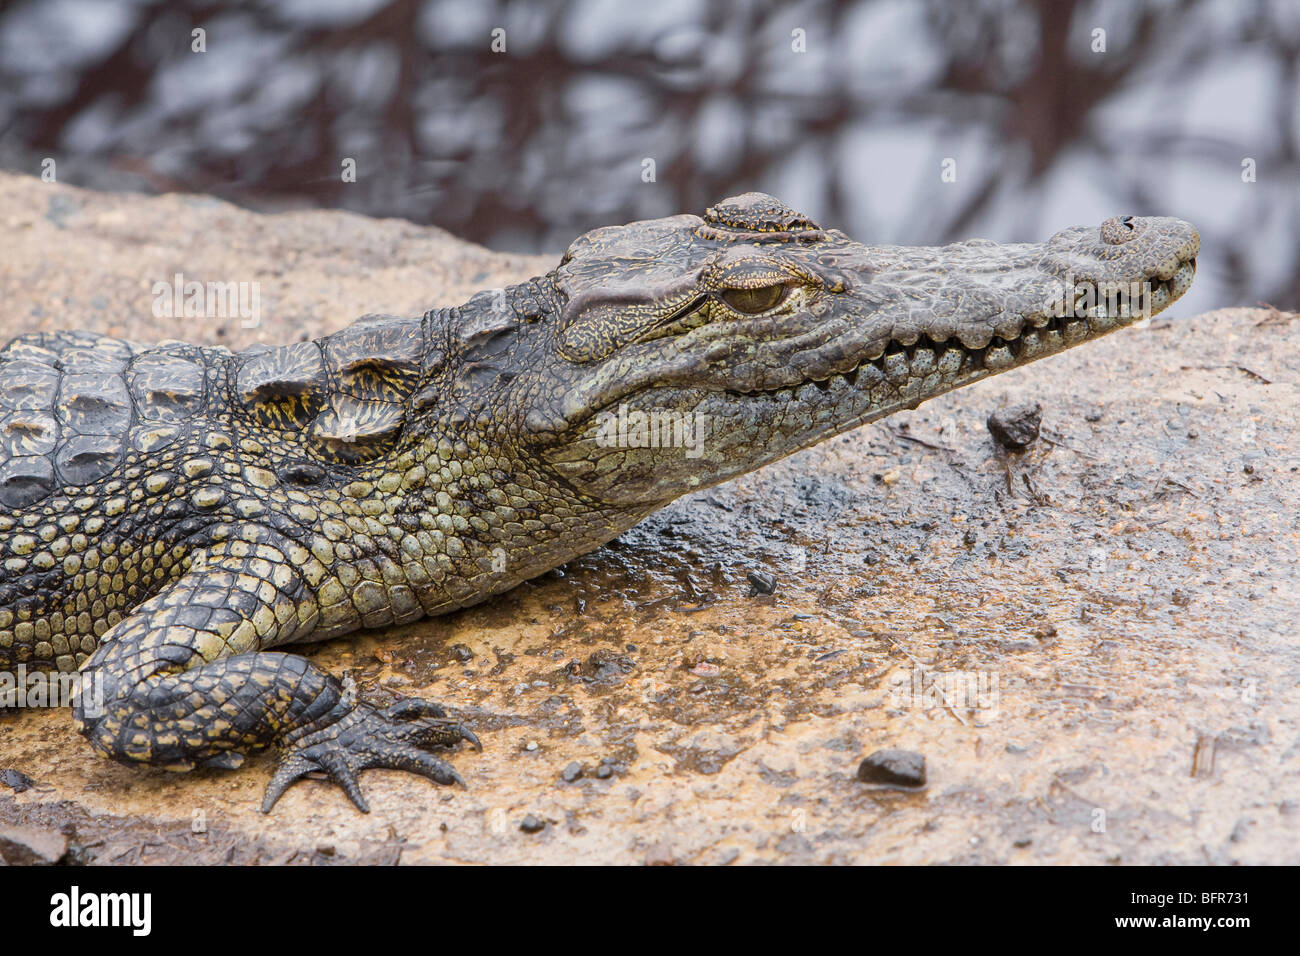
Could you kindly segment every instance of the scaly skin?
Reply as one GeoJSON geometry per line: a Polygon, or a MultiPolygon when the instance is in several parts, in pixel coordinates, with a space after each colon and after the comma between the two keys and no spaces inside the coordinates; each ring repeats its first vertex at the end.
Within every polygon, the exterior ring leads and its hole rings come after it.
{"type": "Polygon", "coordinates": [[[364,811],[356,774],[370,766],[409,769],[446,784],[460,778],[435,752],[472,735],[433,704],[408,699],[384,710],[353,697],[338,680],[283,647],[463,608],[592,550],[683,493],[728,479],[901,408],[1096,337],[1166,307],[1190,285],[1200,240],[1181,220],[1128,217],[1062,231],[1045,244],[1000,245],[980,240],[933,248],[866,246],[820,227],[768,196],[750,193],[721,203],[706,213],[600,229],[578,238],[552,273],[416,319],[372,318],[316,342],[237,353],[171,343],[148,347],[82,332],[23,335],[0,352],[0,666],[83,671],[76,724],[97,751],[111,758],[176,768],[240,765],[246,753],[275,746],[282,759],[263,803],[267,811],[290,783],[312,770],[325,770],[364,811]],[[639,412],[699,416],[703,442],[608,441],[608,413],[635,424],[639,412]],[[1124,284],[1125,298],[1095,302],[1112,284],[1124,284]]]}

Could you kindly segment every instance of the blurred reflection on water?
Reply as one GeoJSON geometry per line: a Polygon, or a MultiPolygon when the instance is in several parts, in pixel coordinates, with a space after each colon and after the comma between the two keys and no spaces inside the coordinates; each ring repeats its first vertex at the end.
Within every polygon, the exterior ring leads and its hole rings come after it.
{"type": "Polygon", "coordinates": [[[1039,239],[1062,227],[1131,212],[1179,215],[1195,222],[1203,232],[1202,274],[1184,309],[1270,301],[1294,308],[1300,299],[1300,5],[1292,0],[1153,0],[1149,2],[870,0],[839,3],[568,0],[514,4],[463,0],[286,0],[233,4],[168,0],[14,0],[0,16],[0,166],[37,173],[42,157],[56,158],[60,180],[100,188],[204,191],[261,209],[317,204],[432,223],[499,249],[556,251],[590,226],[702,209],[727,194],[758,187],[865,241],[931,243],[979,235],[1000,240],[1039,239]],[[356,160],[357,182],[341,182],[343,159],[356,160]],[[206,53],[191,51],[194,27],[205,30],[206,53]],[[1243,182],[1243,163],[1253,160],[1257,182],[1243,182]],[[956,179],[942,181],[945,159],[956,179]]]}

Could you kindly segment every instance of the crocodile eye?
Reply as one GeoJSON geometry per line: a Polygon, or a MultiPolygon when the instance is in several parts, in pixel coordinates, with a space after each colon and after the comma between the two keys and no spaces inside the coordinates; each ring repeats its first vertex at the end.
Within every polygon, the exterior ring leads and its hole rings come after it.
{"type": "Polygon", "coordinates": [[[778,305],[786,296],[789,290],[783,283],[755,288],[732,288],[721,290],[720,297],[724,303],[737,312],[748,315],[756,315],[770,310],[778,305]]]}

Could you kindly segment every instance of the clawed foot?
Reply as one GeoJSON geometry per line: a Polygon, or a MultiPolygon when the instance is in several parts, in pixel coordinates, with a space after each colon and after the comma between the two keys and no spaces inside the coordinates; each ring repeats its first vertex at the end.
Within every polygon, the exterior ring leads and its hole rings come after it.
{"type": "Polygon", "coordinates": [[[452,766],[428,752],[431,747],[449,747],[465,739],[481,750],[477,736],[446,715],[442,707],[426,701],[408,698],[383,709],[361,702],[333,723],[295,739],[285,749],[276,772],[265,793],[261,812],[268,813],[288,787],[309,773],[321,771],[342,788],[360,811],[369,812],[368,804],[360,790],[356,777],[360,772],[370,768],[399,769],[417,773],[442,784],[465,783],[452,766]]]}

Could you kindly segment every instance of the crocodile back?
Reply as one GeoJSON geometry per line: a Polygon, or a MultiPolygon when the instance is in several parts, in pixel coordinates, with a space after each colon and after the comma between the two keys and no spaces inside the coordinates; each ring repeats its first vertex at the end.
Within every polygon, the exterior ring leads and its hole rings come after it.
{"type": "Polygon", "coordinates": [[[34,506],[58,490],[73,491],[104,478],[116,468],[129,448],[147,452],[173,439],[185,423],[203,410],[211,371],[204,349],[179,343],[147,346],[88,332],[59,331],[24,334],[0,350],[0,504],[11,510],[34,506]]]}

